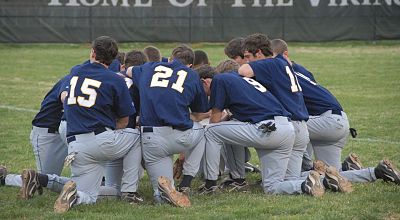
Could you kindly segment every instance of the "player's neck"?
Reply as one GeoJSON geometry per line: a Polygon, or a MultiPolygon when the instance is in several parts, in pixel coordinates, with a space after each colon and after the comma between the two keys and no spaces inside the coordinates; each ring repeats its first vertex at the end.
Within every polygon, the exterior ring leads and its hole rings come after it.
{"type": "Polygon", "coordinates": [[[93,60],[92,63],[97,63],[104,66],[104,67],[108,69],[109,66],[96,60],[93,60]]]}

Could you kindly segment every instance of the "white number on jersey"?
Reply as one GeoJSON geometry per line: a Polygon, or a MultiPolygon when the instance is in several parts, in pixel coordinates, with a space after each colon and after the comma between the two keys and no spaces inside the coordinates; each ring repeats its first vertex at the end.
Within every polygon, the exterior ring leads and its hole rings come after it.
{"type": "Polygon", "coordinates": [[[70,83],[71,87],[70,88],[70,95],[67,101],[67,104],[70,105],[77,104],[81,106],[89,108],[93,106],[95,104],[97,96],[97,93],[95,89],[88,87],[90,86],[95,88],[99,88],[101,84],[101,82],[96,80],[88,79],[90,78],[85,78],[82,85],[80,89],[83,94],[88,95],[88,96],[87,100],[86,98],[81,96],[75,97],[75,93],[76,85],[78,80],[78,76],[75,76],[71,78],[70,83]]]}
{"type": "MultiPolygon", "coordinates": [[[[155,74],[153,75],[150,87],[164,87],[164,88],[168,87],[169,82],[168,77],[169,79],[172,75],[173,71],[171,68],[163,66],[157,66],[154,71],[155,71],[155,74]]],[[[178,78],[176,82],[172,84],[171,88],[181,93],[184,91],[183,85],[187,75],[187,71],[181,70],[177,72],[178,78]]]]}
{"type": "Polygon", "coordinates": [[[313,85],[317,85],[317,83],[313,81],[308,77],[298,72],[295,72],[296,75],[306,80],[313,85]]]}
{"type": "Polygon", "coordinates": [[[247,77],[243,77],[244,80],[248,82],[248,83],[252,85],[258,90],[261,92],[263,92],[263,93],[267,91],[267,89],[258,82],[255,80],[247,77]]]}
{"type": "Polygon", "coordinates": [[[291,91],[294,92],[302,91],[301,87],[298,82],[296,75],[294,75],[289,67],[290,66],[286,66],[286,71],[289,76],[291,84],[291,91]]]}

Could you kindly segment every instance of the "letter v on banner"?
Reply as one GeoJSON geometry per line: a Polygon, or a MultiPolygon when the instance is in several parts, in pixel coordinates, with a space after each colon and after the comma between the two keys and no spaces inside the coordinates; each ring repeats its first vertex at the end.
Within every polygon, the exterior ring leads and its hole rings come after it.
{"type": "Polygon", "coordinates": [[[310,0],[311,6],[314,7],[318,7],[320,0],[310,0]]]}

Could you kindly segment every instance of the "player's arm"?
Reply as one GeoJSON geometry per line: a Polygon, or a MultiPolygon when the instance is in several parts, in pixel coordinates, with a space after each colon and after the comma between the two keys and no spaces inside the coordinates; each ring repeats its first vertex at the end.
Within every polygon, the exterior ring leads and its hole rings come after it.
{"type": "Polygon", "coordinates": [[[65,99],[68,95],[68,92],[67,91],[63,91],[60,95],[60,99],[63,104],[65,100],[65,99]]]}
{"type": "Polygon", "coordinates": [[[126,117],[118,118],[116,121],[116,129],[122,129],[126,128],[129,122],[129,118],[128,116],[126,117]]]}
{"type": "Polygon", "coordinates": [[[217,108],[212,108],[211,113],[210,119],[210,123],[216,123],[221,122],[222,116],[222,111],[217,108]]]}
{"type": "Polygon", "coordinates": [[[253,70],[249,64],[244,64],[241,66],[240,67],[238,71],[240,75],[246,77],[250,78],[254,77],[254,73],[253,70]]]}

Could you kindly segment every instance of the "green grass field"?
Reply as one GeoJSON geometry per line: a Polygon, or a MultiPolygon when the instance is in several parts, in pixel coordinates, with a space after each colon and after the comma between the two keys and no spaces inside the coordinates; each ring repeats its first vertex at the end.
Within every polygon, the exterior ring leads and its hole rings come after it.
{"type": "MultiPolygon", "coordinates": [[[[400,219],[400,187],[380,181],[366,184],[354,184],[354,192],[350,194],[341,194],[329,192],[320,199],[302,195],[282,196],[264,195],[260,188],[248,193],[221,194],[214,196],[192,196],[193,207],[186,209],[175,208],[168,205],[153,206],[151,189],[147,176],[140,183],[140,191],[145,197],[146,201],[144,205],[137,206],[114,200],[100,201],[95,205],[80,206],[63,215],[53,214],[53,204],[58,194],[46,190],[43,196],[36,196],[28,201],[21,200],[17,197],[19,189],[12,187],[0,187],[0,219],[184,219],[400,219]]],[[[349,141],[343,152],[344,157],[350,152],[357,152],[365,166],[375,166],[381,158],[388,157],[400,168],[400,41],[380,41],[376,42],[350,42],[305,44],[289,43],[291,58],[309,69],[320,83],[330,90],[338,98],[351,120],[351,126],[358,129],[359,136],[349,141]]],[[[70,68],[88,58],[89,54],[89,44],[22,44],[16,45],[0,44],[0,164],[6,165],[11,173],[19,173],[23,168],[35,168],[34,158],[29,140],[32,119],[36,113],[45,94],[60,77],[68,73],[70,68]]],[[[225,58],[223,52],[223,44],[211,44],[206,43],[191,45],[196,49],[205,49],[214,65],[225,58]]],[[[120,50],[141,49],[148,44],[122,44],[120,50]]],[[[156,44],[166,57],[175,44],[156,44]]],[[[259,177],[255,174],[251,174],[248,179],[252,183],[259,177]]],[[[251,162],[258,164],[255,152],[251,162]]],[[[202,183],[197,179],[193,186],[198,186],[202,183]]],[[[70,174],[67,167],[63,175],[70,174]]]]}

